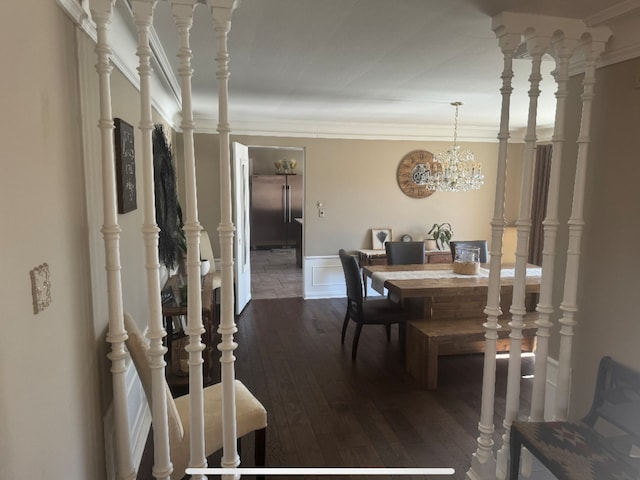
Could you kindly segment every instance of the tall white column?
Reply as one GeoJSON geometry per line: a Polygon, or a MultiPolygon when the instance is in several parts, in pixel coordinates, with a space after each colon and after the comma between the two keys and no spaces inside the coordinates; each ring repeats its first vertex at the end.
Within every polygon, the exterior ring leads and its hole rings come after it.
{"type": "MultiPolygon", "coordinates": [[[[195,2],[190,0],[174,0],[172,4],[172,10],[177,26],[180,42],[178,56],[180,60],[179,73],[181,80],[182,104],[182,125],[184,144],[185,191],[186,203],[184,228],[187,245],[187,282],[188,298],[187,331],[189,342],[186,348],[189,354],[190,430],[190,456],[189,467],[200,468],[207,466],[205,447],[204,430],[203,365],[202,351],[205,347],[200,338],[205,331],[202,320],[202,310],[200,264],[200,247],[201,225],[198,218],[196,174],[193,134],[194,128],[191,91],[191,81],[193,72],[191,65],[190,33],[195,2]]],[[[193,478],[203,478],[201,475],[193,478]]]]}
{"type": "Polygon", "coordinates": [[[510,309],[511,317],[510,350],[504,426],[503,443],[502,447],[498,453],[497,478],[506,478],[508,465],[509,451],[508,441],[510,424],[517,418],[519,407],[521,364],[522,330],[524,326],[524,316],[526,312],[526,272],[531,221],[532,192],[537,121],[537,104],[540,93],[539,84],[542,79],[541,72],[541,61],[550,39],[543,36],[535,36],[527,39],[527,49],[532,58],[532,68],[530,77],[529,106],[527,129],[525,140],[523,172],[521,183],[521,192],[519,214],[517,221],[517,239],[515,273],[512,302],[510,309]]]}
{"type": "Polygon", "coordinates": [[[536,323],[537,328],[536,337],[536,356],[530,414],[529,421],[544,421],[545,388],[546,384],[550,330],[553,325],[551,318],[554,311],[552,301],[554,273],[556,260],[556,242],[559,225],[558,215],[561,165],[565,122],[569,62],[577,44],[577,39],[564,39],[553,42],[552,49],[556,57],[557,69],[554,76],[557,83],[556,100],[556,110],[552,149],[552,154],[546,212],[546,217],[543,222],[544,230],[544,240],[542,256],[542,275],[539,301],[537,306],[538,316],[536,323]]]}
{"type": "Polygon", "coordinates": [[[595,38],[584,47],[586,65],[583,86],[581,123],[578,141],[577,161],[571,215],[569,221],[569,243],[568,247],[563,299],[560,306],[563,314],[560,320],[560,341],[559,362],[554,414],[554,420],[566,420],[568,416],[569,402],[569,388],[573,331],[578,322],[574,319],[578,309],[576,301],[579,271],[581,239],[584,226],[583,213],[587,160],[590,137],[591,109],[594,96],[595,74],[596,63],[605,46],[606,41],[610,35],[609,29],[599,29],[590,32],[595,38]]]}
{"type": "Polygon", "coordinates": [[[504,213],[507,157],[507,151],[509,135],[509,116],[513,74],[512,63],[515,50],[522,40],[520,35],[501,31],[497,33],[504,60],[502,77],[503,85],[501,89],[502,99],[500,128],[498,136],[499,143],[494,214],[491,224],[492,230],[489,283],[485,312],[487,316],[486,328],[481,413],[478,429],[480,434],[477,440],[477,451],[473,454],[470,468],[466,475],[468,480],[495,478],[496,462],[493,453],[493,440],[494,426],[493,422],[494,410],[496,362],[498,319],[501,313],[500,304],[500,279],[502,248],[502,238],[505,224],[504,213]]]}
{"type": "Polygon", "coordinates": [[[212,12],[217,43],[216,64],[216,76],[218,85],[219,113],[218,128],[220,147],[221,220],[218,229],[221,246],[222,279],[221,294],[221,314],[219,332],[222,340],[218,347],[221,352],[221,369],[223,421],[223,454],[221,462],[222,467],[229,468],[237,467],[240,463],[236,445],[237,429],[235,411],[235,391],[234,387],[235,373],[234,366],[235,358],[233,352],[237,346],[232,339],[237,330],[234,318],[233,241],[235,228],[232,221],[231,172],[228,114],[229,55],[227,45],[228,36],[231,26],[231,15],[237,4],[237,0],[207,0],[212,12]]]}
{"type": "Polygon", "coordinates": [[[158,241],[159,229],[156,223],[152,135],[153,128],[150,84],[152,71],[151,62],[152,52],[149,43],[149,37],[155,1],[145,0],[133,0],[132,6],[138,37],[137,54],[139,58],[140,96],[140,120],[139,127],[141,138],[142,155],[143,211],[143,235],[145,246],[145,261],[149,315],[148,322],[148,335],[150,339],[149,355],[152,387],[152,403],[151,407],[153,426],[154,456],[153,474],[155,478],[168,480],[173,469],[170,459],[165,378],[165,364],[164,356],[167,350],[163,343],[166,332],[162,324],[161,289],[159,275],[158,241]]]}
{"type": "Polygon", "coordinates": [[[119,480],[133,480],[136,476],[132,460],[129,432],[129,421],[127,408],[126,361],[128,354],[125,349],[126,332],[124,328],[124,320],[119,243],[121,229],[118,224],[115,173],[114,144],[114,126],[111,102],[110,76],[112,69],[110,59],[112,51],[109,42],[108,32],[112,17],[114,0],[96,0],[91,3],[91,15],[96,24],[97,40],[95,49],[98,59],[96,66],[99,81],[100,109],[99,127],[101,139],[102,184],[103,190],[103,212],[104,218],[102,230],[105,246],[109,325],[106,341],[111,344],[111,352],[107,355],[111,362],[115,427],[116,475],[119,480]]]}

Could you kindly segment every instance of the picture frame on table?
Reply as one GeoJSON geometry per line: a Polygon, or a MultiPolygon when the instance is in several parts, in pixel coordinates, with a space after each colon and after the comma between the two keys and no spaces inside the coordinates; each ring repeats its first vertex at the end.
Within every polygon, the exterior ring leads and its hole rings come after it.
{"type": "Polygon", "coordinates": [[[388,228],[371,228],[372,238],[372,250],[385,250],[385,243],[392,240],[392,229],[388,228]]]}

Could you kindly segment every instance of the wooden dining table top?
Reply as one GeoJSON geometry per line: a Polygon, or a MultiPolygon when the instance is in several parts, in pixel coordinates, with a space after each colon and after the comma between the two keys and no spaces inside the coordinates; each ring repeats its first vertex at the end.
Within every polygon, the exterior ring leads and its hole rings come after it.
{"type": "MultiPolygon", "coordinates": [[[[471,275],[467,276],[453,275],[453,263],[448,264],[422,264],[400,265],[371,265],[363,266],[363,272],[369,279],[377,272],[391,272],[450,271],[453,276],[446,278],[436,278],[386,279],[383,286],[392,294],[401,299],[443,296],[487,294],[489,280],[489,276],[471,275]]],[[[540,267],[533,265],[527,265],[527,274],[525,284],[525,293],[538,293],[540,289],[541,278],[540,267]],[[533,270],[537,275],[529,275],[533,270]]],[[[515,277],[513,276],[501,277],[501,294],[512,293],[515,277]]],[[[515,269],[513,264],[502,264],[502,270],[515,269]]],[[[489,264],[482,264],[481,268],[489,269],[489,264]]]]}

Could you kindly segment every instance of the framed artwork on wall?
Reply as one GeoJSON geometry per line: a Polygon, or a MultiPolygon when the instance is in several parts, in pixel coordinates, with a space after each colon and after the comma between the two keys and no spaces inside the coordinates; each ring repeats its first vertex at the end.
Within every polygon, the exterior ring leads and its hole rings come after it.
{"type": "Polygon", "coordinates": [[[137,208],[136,178],[135,169],[134,130],[132,125],[119,118],[114,118],[115,128],[114,138],[115,148],[116,178],[117,189],[118,213],[122,214],[127,213],[137,208]]]}
{"type": "Polygon", "coordinates": [[[392,230],[389,228],[379,228],[371,230],[372,234],[372,249],[377,250],[381,250],[385,249],[385,243],[392,240],[392,230]]]}

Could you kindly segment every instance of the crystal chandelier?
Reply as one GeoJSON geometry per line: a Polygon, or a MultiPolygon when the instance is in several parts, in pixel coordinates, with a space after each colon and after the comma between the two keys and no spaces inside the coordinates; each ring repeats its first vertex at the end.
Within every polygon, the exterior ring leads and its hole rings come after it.
{"type": "Polygon", "coordinates": [[[479,189],[484,182],[484,177],[481,164],[475,161],[475,157],[472,151],[466,148],[461,148],[457,143],[458,110],[462,103],[458,101],[450,104],[455,107],[454,137],[453,146],[448,150],[439,153],[435,155],[430,166],[430,172],[425,172],[422,181],[429,190],[455,192],[479,189]]]}

